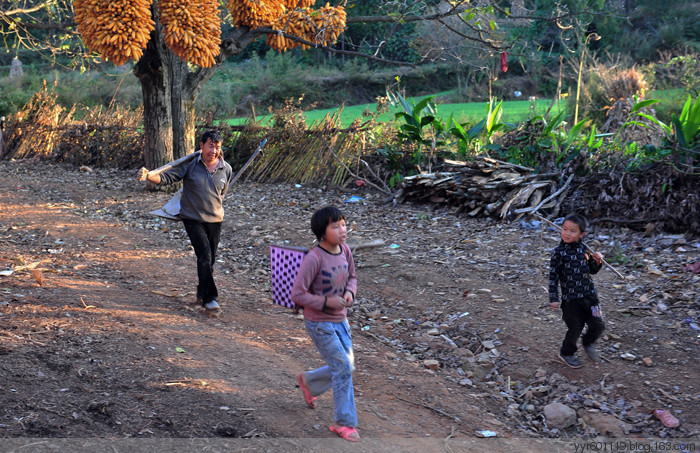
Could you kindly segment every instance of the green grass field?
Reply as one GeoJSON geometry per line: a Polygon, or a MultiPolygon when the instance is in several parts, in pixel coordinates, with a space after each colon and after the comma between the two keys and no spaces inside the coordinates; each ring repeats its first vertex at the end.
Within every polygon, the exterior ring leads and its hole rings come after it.
{"type": "MultiPolygon", "coordinates": [[[[478,122],[486,116],[488,107],[487,102],[477,102],[473,103],[437,104],[438,116],[445,122],[452,114],[454,119],[460,123],[468,122],[473,123],[478,122]]],[[[544,114],[550,106],[551,100],[543,99],[532,101],[525,100],[519,101],[504,101],[502,122],[518,123],[533,116],[544,114]]],[[[376,104],[363,104],[361,105],[345,106],[342,110],[340,117],[343,127],[347,127],[367,109],[374,112],[376,104]]],[[[311,125],[320,121],[328,115],[332,115],[337,112],[338,108],[322,110],[314,110],[306,112],[307,124],[311,125]]],[[[378,120],[386,122],[393,120],[395,111],[391,111],[380,116],[378,120]]],[[[228,124],[237,125],[244,124],[249,118],[236,118],[228,120],[228,124]]],[[[552,112],[556,113],[565,106],[561,103],[552,107],[552,112]]],[[[263,124],[270,119],[270,114],[256,119],[263,124]]],[[[414,104],[424,98],[409,98],[410,102],[414,104]]]]}

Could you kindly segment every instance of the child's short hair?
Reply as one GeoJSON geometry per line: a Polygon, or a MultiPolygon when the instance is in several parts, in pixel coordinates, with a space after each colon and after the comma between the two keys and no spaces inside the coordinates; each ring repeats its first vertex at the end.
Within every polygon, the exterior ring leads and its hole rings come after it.
{"type": "Polygon", "coordinates": [[[327,206],[316,211],[311,218],[311,228],[316,237],[320,241],[325,234],[327,226],[331,223],[341,220],[345,220],[344,215],[340,209],[332,206],[327,206]]]}
{"type": "Polygon", "coordinates": [[[222,143],[223,139],[222,135],[219,131],[215,130],[206,130],[201,136],[200,142],[203,144],[207,143],[208,140],[210,140],[214,143],[222,143]]]}
{"type": "Polygon", "coordinates": [[[587,222],[586,218],[578,214],[570,214],[563,220],[566,221],[564,222],[569,221],[577,225],[582,233],[586,232],[588,222],[587,222]]]}

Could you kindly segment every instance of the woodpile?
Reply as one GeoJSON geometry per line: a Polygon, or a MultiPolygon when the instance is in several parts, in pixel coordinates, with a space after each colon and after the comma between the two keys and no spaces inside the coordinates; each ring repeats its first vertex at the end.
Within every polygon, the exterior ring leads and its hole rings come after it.
{"type": "Polygon", "coordinates": [[[534,211],[556,214],[569,189],[573,175],[563,184],[559,183],[559,173],[536,174],[533,169],[501,161],[486,156],[470,162],[445,161],[448,171],[415,175],[404,178],[403,184],[396,196],[397,202],[403,202],[408,199],[423,202],[442,204],[454,207],[457,213],[466,213],[472,217],[482,217],[517,218],[534,211]]]}

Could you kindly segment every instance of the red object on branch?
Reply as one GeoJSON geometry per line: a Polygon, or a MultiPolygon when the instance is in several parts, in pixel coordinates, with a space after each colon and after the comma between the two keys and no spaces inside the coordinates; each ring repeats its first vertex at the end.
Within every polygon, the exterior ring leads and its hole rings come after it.
{"type": "Polygon", "coordinates": [[[507,61],[507,54],[506,52],[502,52],[500,55],[501,71],[502,72],[504,73],[507,72],[508,68],[507,61]]]}

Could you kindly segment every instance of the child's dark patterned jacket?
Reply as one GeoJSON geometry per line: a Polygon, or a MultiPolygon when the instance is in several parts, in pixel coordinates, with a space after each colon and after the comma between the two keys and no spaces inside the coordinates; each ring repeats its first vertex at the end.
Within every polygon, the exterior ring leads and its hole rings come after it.
{"type": "Polygon", "coordinates": [[[597,300],[597,294],[590,274],[595,274],[602,268],[602,263],[597,263],[589,254],[587,259],[587,255],[581,241],[573,243],[566,243],[562,240],[552,253],[550,262],[549,285],[550,302],[559,302],[558,288],[561,283],[562,301],[592,297],[597,300]]]}

